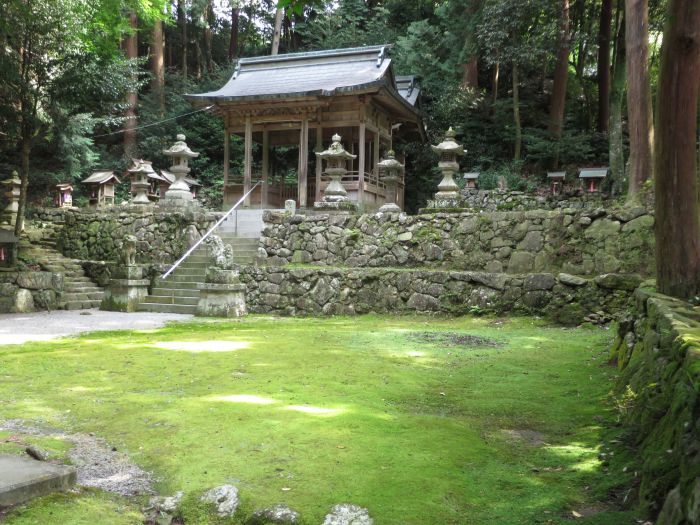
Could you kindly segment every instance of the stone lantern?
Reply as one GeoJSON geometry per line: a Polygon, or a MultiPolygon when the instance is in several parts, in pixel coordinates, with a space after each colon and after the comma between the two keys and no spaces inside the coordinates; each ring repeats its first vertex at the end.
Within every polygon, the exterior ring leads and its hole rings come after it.
{"type": "Polygon", "coordinates": [[[145,161],[141,159],[132,159],[132,166],[127,170],[131,181],[131,191],[133,195],[131,200],[131,204],[140,205],[145,205],[151,202],[148,197],[148,192],[150,188],[150,176],[155,174],[150,161],[145,161]]]}
{"type": "Polygon", "coordinates": [[[395,159],[395,154],[393,150],[389,150],[385,159],[377,164],[380,176],[380,180],[385,183],[385,203],[379,209],[380,212],[400,212],[401,208],[396,204],[397,187],[402,178],[405,166],[395,159]]]}
{"type": "Polygon", "coordinates": [[[8,202],[0,217],[0,223],[15,226],[19,206],[19,202],[21,182],[16,171],[13,171],[11,176],[9,179],[2,181],[4,188],[4,194],[8,202]]]}
{"type": "Polygon", "coordinates": [[[328,175],[331,179],[324,191],[324,196],[321,202],[315,202],[315,208],[326,209],[348,209],[353,210],[357,207],[349,198],[347,192],[342,183],[342,177],[347,173],[346,164],[348,160],[355,159],[356,155],[351,154],[342,147],[340,135],[336,134],[332,137],[332,143],[328,149],[324,151],[315,153],[319,161],[326,160],[326,167],[324,174],[328,175]]]}
{"type": "Polygon", "coordinates": [[[460,198],[459,193],[459,187],[454,180],[453,176],[459,169],[458,157],[464,156],[464,148],[455,141],[455,131],[450,127],[446,133],[443,141],[436,146],[431,146],[432,150],[436,153],[440,155],[438,166],[442,173],[442,180],[438,186],[438,191],[435,195],[435,203],[436,207],[455,207],[459,205],[460,198]]]}
{"type": "Polygon", "coordinates": [[[164,200],[172,204],[176,204],[185,205],[193,200],[193,195],[185,179],[191,170],[188,166],[189,159],[198,157],[199,153],[193,152],[186,144],[184,134],[178,134],[174,145],[170,148],[162,151],[165,155],[172,158],[172,163],[170,170],[175,179],[169,187],[164,196],[164,200]]]}

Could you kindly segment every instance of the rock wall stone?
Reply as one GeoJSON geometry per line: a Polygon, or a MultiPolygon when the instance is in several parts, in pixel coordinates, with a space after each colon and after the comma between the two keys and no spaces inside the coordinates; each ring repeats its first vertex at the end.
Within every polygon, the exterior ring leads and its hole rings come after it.
{"type": "Polygon", "coordinates": [[[243,268],[240,279],[246,286],[246,299],[248,308],[251,312],[290,315],[349,315],[369,313],[398,313],[425,312],[455,314],[506,313],[511,312],[546,316],[564,325],[577,325],[587,320],[603,323],[628,307],[632,291],[639,282],[639,277],[624,275],[605,275],[590,279],[565,274],[537,273],[522,275],[458,271],[381,269],[296,268],[267,266],[243,268]]]}
{"type": "Polygon", "coordinates": [[[608,205],[612,202],[599,194],[563,194],[559,195],[526,193],[520,191],[467,189],[460,191],[464,206],[475,211],[517,211],[571,209],[592,209],[608,205]]]}
{"type": "Polygon", "coordinates": [[[37,310],[56,309],[63,290],[63,274],[57,273],[34,271],[0,271],[0,313],[23,313],[32,312],[37,310]]]}
{"type": "Polygon", "coordinates": [[[128,234],[135,236],[138,240],[136,258],[138,263],[166,263],[173,262],[186,250],[195,230],[201,234],[214,224],[221,214],[217,212],[161,212],[154,208],[138,209],[126,207],[116,207],[97,210],[45,210],[37,212],[37,219],[62,225],[58,239],[58,248],[67,256],[84,260],[116,260],[121,240],[128,234]]]}
{"type": "Polygon", "coordinates": [[[444,268],[514,274],[547,271],[561,271],[572,274],[591,275],[613,272],[651,274],[654,268],[653,215],[642,208],[612,211],[594,209],[575,210],[475,213],[442,213],[411,216],[400,214],[287,216],[279,212],[267,212],[264,216],[266,223],[259,251],[259,263],[270,265],[280,265],[294,262],[353,267],[415,267],[444,268]]]}
{"type": "Polygon", "coordinates": [[[648,289],[639,288],[634,294],[634,311],[619,323],[618,336],[611,353],[622,372],[617,386],[618,402],[630,434],[638,447],[641,464],[640,501],[653,517],[658,516],[657,525],[675,525],[700,523],[700,316],[696,307],[682,301],[657,294],[648,289]]]}

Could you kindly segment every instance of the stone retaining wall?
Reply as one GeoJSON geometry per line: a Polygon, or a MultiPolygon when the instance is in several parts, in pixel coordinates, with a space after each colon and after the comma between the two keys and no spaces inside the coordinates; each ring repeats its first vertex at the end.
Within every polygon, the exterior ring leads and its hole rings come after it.
{"type": "Polygon", "coordinates": [[[560,271],[580,275],[594,275],[613,272],[647,274],[653,273],[653,216],[642,207],[628,210],[575,210],[477,213],[444,213],[417,215],[391,214],[287,216],[279,212],[267,212],[264,216],[266,223],[259,251],[259,263],[269,265],[281,265],[293,262],[352,267],[437,267],[514,274],[545,271],[560,271]]]}
{"type": "Polygon", "coordinates": [[[659,514],[657,523],[667,525],[700,523],[700,311],[687,303],[654,293],[650,290],[638,289],[635,293],[635,311],[620,323],[618,337],[611,352],[622,372],[617,388],[619,396],[618,402],[631,437],[638,447],[641,464],[640,501],[653,517],[659,514]]]}
{"type": "Polygon", "coordinates": [[[39,310],[56,309],[60,296],[63,291],[63,275],[59,273],[32,271],[0,271],[0,313],[24,313],[39,310]]]}
{"type": "Polygon", "coordinates": [[[518,191],[498,190],[463,189],[460,193],[463,200],[464,206],[476,211],[522,211],[547,209],[551,210],[562,209],[592,209],[608,205],[610,201],[599,194],[563,195],[554,195],[548,194],[540,195],[518,191]]]}
{"type": "Polygon", "coordinates": [[[58,248],[65,256],[85,260],[116,260],[121,240],[128,234],[137,236],[137,262],[148,263],[167,263],[175,261],[187,248],[192,241],[197,239],[223,215],[218,212],[162,212],[155,208],[114,207],[97,210],[74,209],[68,210],[43,210],[38,212],[36,219],[62,225],[58,238],[58,248]]]}
{"type": "Polygon", "coordinates": [[[522,275],[511,275],[479,272],[379,269],[295,268],[269,267],[247,267],[242,270],[241,279],[246,285],[246,298],[249,311],[287,315],[330,315],[341,314],[434,312],[458,315],[468,313],[477,314],[490,312],[501,313],[511,312],[547,316],[562,324],[577,325],[585,321],[604,323],[628,307],[630,295],[640,281],[636,276],[610,274],[588,279],[566,274],[541,273],[522,275]]]}

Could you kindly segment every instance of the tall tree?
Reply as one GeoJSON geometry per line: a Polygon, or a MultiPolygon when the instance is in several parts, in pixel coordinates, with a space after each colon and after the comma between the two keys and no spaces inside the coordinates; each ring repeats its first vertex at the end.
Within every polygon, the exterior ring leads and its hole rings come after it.
{"type": "Polygon", "coordinates": [[[623,192],[625,188],[625,167],[623,133],[623,107],[626,81],[625,52],[625,36],[624,7],[623,0],[618,0],[615,23],[615,36],[613,56],[612,81],[610,97],[609,136],[609,160],[611,176],[613,183],[613,194],[618,194],[623,192]]]}
{"type": "Polygon", "coordinates": [[[239,36],[240,14],[240,7],[237,0],[233,0],[231,7],[231,24],[228,55],[229,60],[233,60],[238,56],[239,48],[239,36]]]}
{"type": "Polygon", "coordinates": [[[632,202],[638,198],[638,194],[644,182],[652,177],[653,169],[653,124],[648,49],[649,22],[648,17],[648,0],[625,0],[626,35],[627,89],[628,124],[630,147],[630,156],[628,200],[632,202]]]}
{"type": "MultiPolygon", "coordinates": [[[[569,0],[560,0],[560,11],[559,32],[557,50],[557,54],[550,108],[549,125],[549,131],[555,140],[559,140],[562,136],[568,74],[568,69],[570,46],[570,33],[569,0]]],[[[558,157],[555,163],[558,164],[558,157]]]]}
{"type": "Polygon", "coordinates": [[[186,0],[179,0],[177,12],[178,14],[178,24],[181,34],[181,73],[184,80],[186,80],[188,75],[188,42],[187,19],[187,5],[186,0]]]}
{"type": "Polygon", "coordinates": [[[602,0],[599,25],[598,38],[598,60],[597,69],[598,91],[598,112],[597,131],[604,133],[608,131],[609,119],[610,89],[611,85],[610,78],[610,48],[611,34],[612,12],[612,0],[602,0]]]}
{"type": "Polygon", "coordinates": [[[698,180],[696,148],[700,86],[700,7],[697,0],[669,0],[668,16],[662,44],[662,55],[658,89],[657,138],[655,160],[656,244],[657,289],[662,293],[682,298],[691,298],[700,295],[700,211],[698,195],[698,180]]]}
{"type": "MultiPolygon", "coordinates": [[[[128,92],[127,96],[125,113],[123,141],[124,147],[124,155],[128,158],[134,157],[136,153],[136,109],[138,101],[138,93],[135,85],[137,80],[134,79],[134,88],[128,92]]],[[[137,15],[134,11],[130,11],[127,15],[129,22],[129,31],[124,39],[124,47],[126,56],[129,60],[136,61],[138,57],[138,19],[137,15]]]]}
{"type": "Polygon", "coordinates": [[[282,23],[284,16],[284,9],[278,6],[275,12],[275,16],[274,23],[272,43],[271,50],[271,55],[277,55],[279,51],[280,37],[281,35],[282,23]]]}
{"type": "Polygon", "coordinates": [[[159,19],[155,19],[151,33],[151,42],[150,67],[152,75],[151,86],[151,91],[156,94],[161,115],[165,113],[164,90],[165,81],[164,72],[164,43],[163,22],[159,19]]]}

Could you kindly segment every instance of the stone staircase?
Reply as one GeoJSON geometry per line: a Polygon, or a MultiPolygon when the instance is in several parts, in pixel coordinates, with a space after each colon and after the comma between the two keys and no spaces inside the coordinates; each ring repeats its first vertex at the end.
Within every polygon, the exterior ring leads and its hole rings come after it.
{"type": "MultiPolygon", "coordinates": [[[[159,278],[151,293],[139,307],[139,311],[195,314],[199,297],[199,289],[198,284],[204,282],[209,258],[207,245],[201,244],[165,281],[159,278]]],[[[252,265],[255,261],[259,240],[263,227],[262,214],[264,210],[240,210],[222,224],[214,234],[220,236],[223,242],[232,246],[234,262],[240,265],[252,265]]]]}
{"type": "Polygon", "coordinates": [[[104,290],[93,282],[90,278],[86,276],[80,263],[63,255],[55,249],[55,237],[44,235],[34,243],[30,242],[26,239],[20,240],[19,251],[20,256],[35,261],[41,266],[42,270],[64,274],[64,290],[59,303],[59,308],[69,310],[98,308],[104,295],[104,290]]]}

